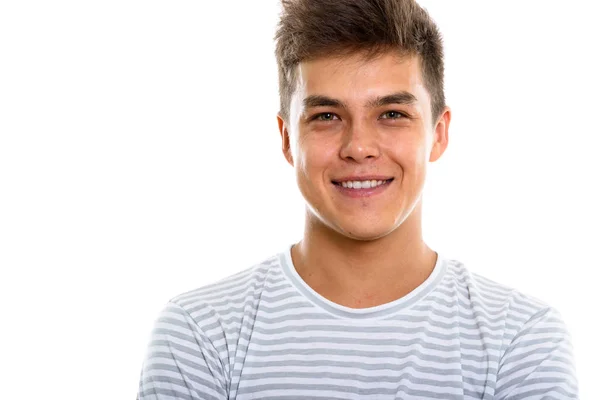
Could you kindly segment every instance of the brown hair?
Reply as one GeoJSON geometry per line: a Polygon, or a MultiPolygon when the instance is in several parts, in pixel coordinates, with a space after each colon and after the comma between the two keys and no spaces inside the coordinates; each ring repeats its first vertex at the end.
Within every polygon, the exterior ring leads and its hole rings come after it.
{"type": "Polygon", "coordinates": [[[432,124],[436,122],[445,106],[444,85],[444,70],[442,38],[436,25],[426,10],[419,6],[415,0],[281,0],[283,9],[275,38],[276,42],[276,53],[279,75],[280,115],[288,122],[291,97],[296,87],[296,67],[300,62],[324,56],[341,56],[358,53],[364,53],[367,60],[390,50],[398,50],[400,56],[419,55],[424,84],[431,97],[432,124]]]}

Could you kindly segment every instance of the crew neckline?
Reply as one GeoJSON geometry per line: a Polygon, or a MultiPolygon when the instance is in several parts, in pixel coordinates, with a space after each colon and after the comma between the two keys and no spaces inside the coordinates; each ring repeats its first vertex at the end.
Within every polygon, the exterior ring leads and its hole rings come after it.
{"type": "Polygon", "coordinates": [[[341,305],[330,300],[321,295],[308,285],[297,272],[293,264],[291,256],[291,250],[294,244],[286,245],[285,250],[279,254],[280,263],[282,267],[284,274],[293,286],[306,298],[318,307],[330,313],[343,318],[358,319],[384,318],[396,313],[413,305],[433,290],[442,279],[446,271],[447,267],[444,256],[438,252],[436,263],[433,270],[426,280],[417,287],[407,294],[400,298],[384,304],[366,308],[353,308],[341,305]]]}

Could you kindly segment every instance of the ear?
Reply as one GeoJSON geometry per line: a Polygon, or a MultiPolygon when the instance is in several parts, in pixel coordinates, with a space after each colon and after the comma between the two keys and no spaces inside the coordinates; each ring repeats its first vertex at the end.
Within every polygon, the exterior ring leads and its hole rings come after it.
{"type": "Polygon", "coordinates": [[[287,128],[286,123],[279,113],[277,116],[279,130],[282,141],[282,151],[286,159],[291,166],[294,166],[294,164],[290,144],[290,140],[289,131],[287,128]]]}
{"type": "Polygon", "coordinates": [[[445,151],[448,145],[448,134],[449,126],[451,118],[451,111],[449,107],[445,107],[443,112],[438,121],[434,129],[434,134],[431,152],[429,161],[432,162],[437,161],[442,155],[445,151]]]}

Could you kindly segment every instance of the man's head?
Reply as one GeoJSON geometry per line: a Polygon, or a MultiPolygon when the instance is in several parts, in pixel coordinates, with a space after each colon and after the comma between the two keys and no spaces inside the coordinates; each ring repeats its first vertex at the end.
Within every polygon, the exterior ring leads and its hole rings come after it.
{"type": "MultiPolygon", "coordinates": [[[[281,105],[279,121],[283,150],[288,162],[295,167],[299,187],[311,210],[315,220],[345,236],[361,240],[370,240],[385,236],[407,221],[420,202],[428,162],[437,160],[445,150],[450,113],[445,104],[443,88],[443,52],[440,34],[426,12],[411,0],[283,0],[283,16],[276,36],[279,71],[281,105]],[[343,187],[350,176],[372,181],[394,178],[378,189],[379,193],[368,196],[357,197],[361,192],[343,187]]],[[[416,215],[411,223],[420,225],[420,215],[416,215]]]]}

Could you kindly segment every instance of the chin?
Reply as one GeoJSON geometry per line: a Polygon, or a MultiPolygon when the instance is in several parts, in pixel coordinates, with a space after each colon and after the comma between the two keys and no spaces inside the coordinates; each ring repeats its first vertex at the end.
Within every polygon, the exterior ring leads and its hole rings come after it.
{"type": "Polygon", "coordinates": [[[379,239],[386,236],[391,233],[394,229],[386,229],[382,227],[366,226],[346,226],[341,229],[338,229],[338,233],[346,237],[354,240],[363,241],[371,241],[379,239]]]}

